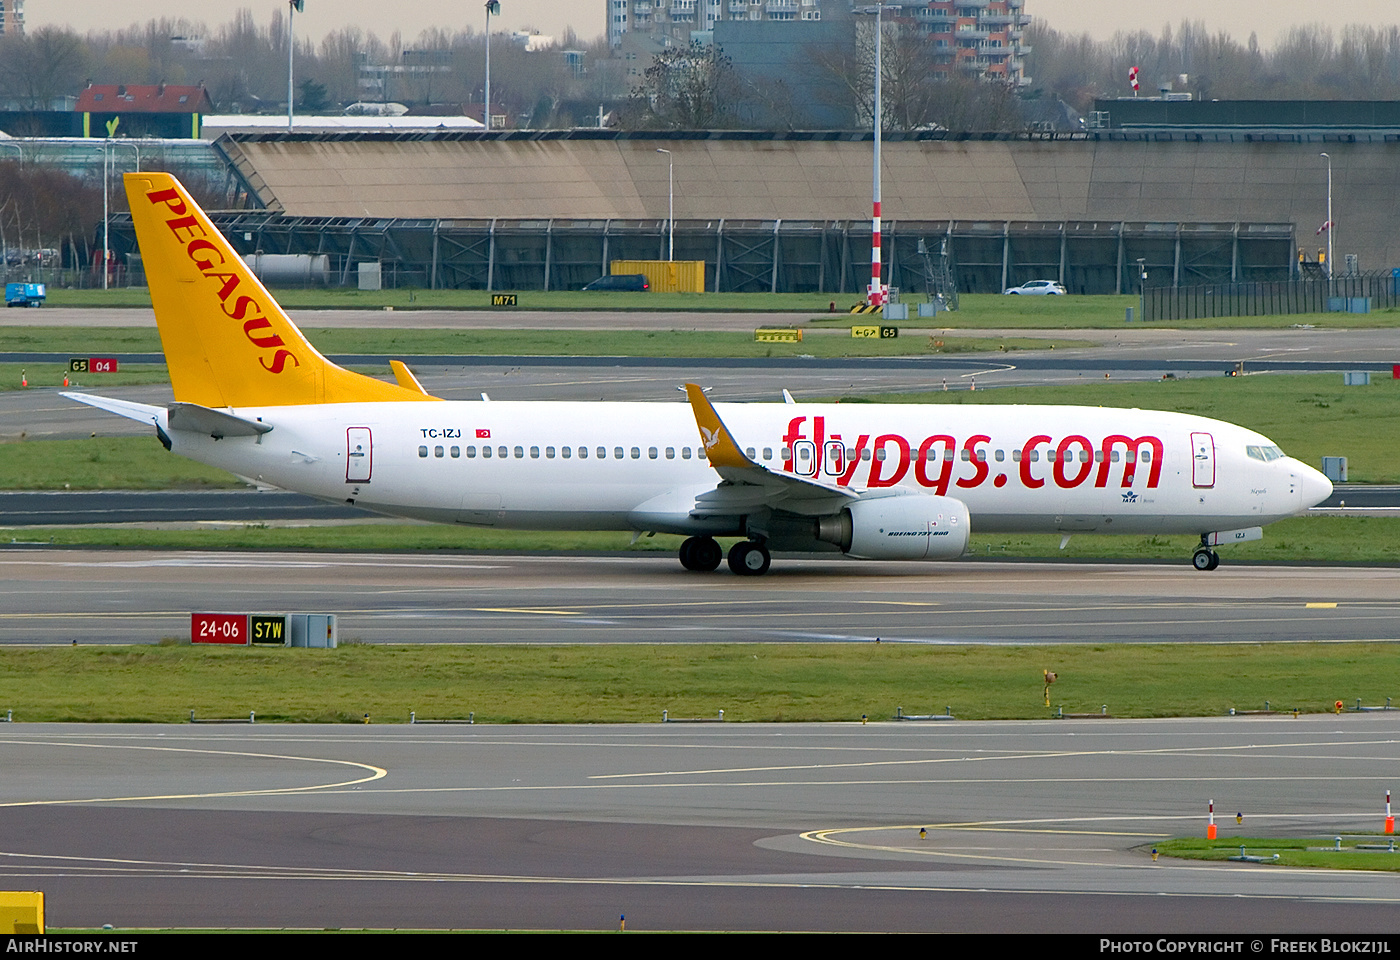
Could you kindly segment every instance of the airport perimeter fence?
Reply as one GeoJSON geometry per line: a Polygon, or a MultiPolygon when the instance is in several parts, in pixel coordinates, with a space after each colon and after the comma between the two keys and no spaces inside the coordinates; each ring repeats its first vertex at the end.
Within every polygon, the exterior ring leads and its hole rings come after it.
{"type": "Polygon", "coordinates": [[[1395,308],[1400,301],[1397,291],[1400,281],[1388,274],[1347,276],[1328,279],[1200,285],[1181,287],[1148,287],[1142,293],[1142,314],[1145,321],[1176,320],[1236,316],[1258,316],[1329,312],[1333,310],[1356,312],[1357,301],[1367,301],[1366,310],[1395,308]]]}

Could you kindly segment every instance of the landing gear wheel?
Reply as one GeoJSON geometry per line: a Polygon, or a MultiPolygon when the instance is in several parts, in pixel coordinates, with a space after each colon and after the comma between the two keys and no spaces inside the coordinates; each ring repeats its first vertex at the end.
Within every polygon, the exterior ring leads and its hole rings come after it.
{"type": "Polygon", "coordinates": [[[1192,559],[1193,566],[1199,571],[1208,571],[1215,570],[1219,565],[1219,556],[1213,551],[1205,547],[1201,547],[1196,550],[1192,559]]]}
{"type": "Polygon", "coordinates": [[[694,571],[707,572],[717,569],[723,558],[723,551],[712,537],[690,537],[683,542],[679,551],[679,559],[685,569],[694,571]]]}
{"type": "Polygon", "coordinates": [[[728,563],[731,570],[740,576],[758,576],[767,572],[771,563],[770,554],[763,544],[752,541],[740,541],[731,548],[728,555],[728,563]]]}

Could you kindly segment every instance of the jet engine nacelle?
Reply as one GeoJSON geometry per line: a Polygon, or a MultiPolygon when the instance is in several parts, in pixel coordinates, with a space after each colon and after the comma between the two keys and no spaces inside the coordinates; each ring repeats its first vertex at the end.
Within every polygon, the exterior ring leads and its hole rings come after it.
{"type": "Polygon", "coordinates": [[[864,559],[896,560],[953,559],[965,553],[970,533],[970,516],[966,504],[954,498],[932,495],[904,495],[855,501],[836,515],[819,519],[817,539],[835,544],[852,557],[864,559]]]}

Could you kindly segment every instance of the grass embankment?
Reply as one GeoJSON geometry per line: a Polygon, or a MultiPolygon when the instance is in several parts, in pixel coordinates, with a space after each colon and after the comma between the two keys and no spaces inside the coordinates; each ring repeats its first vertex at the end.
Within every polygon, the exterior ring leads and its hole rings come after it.
{"type": "Polygon", "coordinates": [[[1400,871],[1400,847],[1395,851],[1358,849],[1358,845],[1388,846],[1394,838],[1381,835],[1342,834],[1341,850],[1336,849],[1335,834],[1325,837],[1299,838],[1221,837],[1214,841],[1192,838],[1175,838],[1154,845],[1162,855],[1176,858],[1225,862],[1243,852],[1250,857],[1278,857],[1274,864],[1283,867],[1298,867],[1361,870],[1400,871]]]}
{"type": "Polygon", "coordinates": [[[406,722],[411,710],[421,719],[463,719],[473,712],[478,722],[656,722],[665,709],[673,717],[715,717],[722,708],[727,721],[848,721],[891,718],[898,707],[911,714],[952,712],[962,719],[1046,718],[1053,712],[1044,706],[1042,669],[1058,672],[1051,700],[1067,712],[1095,712],[1105,703],[1119,717],[1222,715],[1230,708],[1255,709],[1268,700],[1276,707],[1324,713],[1336,699],[1374,704],[1398,693],[1393,680],[1400,666],[1400,646],[1355,644],[1179,645],[1093,645],[1042,647],[941,647],[871,644],[508,646],[409,646],[353,644],[334,650],[193,647],[186,645],[0,650],[0,709],[14,709],[16,721],[98,721],[181,722],[194,710],[202,717],[238,717],[254,711],[260,721],[355,722],[368,713],[375,722],[406,722]]]}

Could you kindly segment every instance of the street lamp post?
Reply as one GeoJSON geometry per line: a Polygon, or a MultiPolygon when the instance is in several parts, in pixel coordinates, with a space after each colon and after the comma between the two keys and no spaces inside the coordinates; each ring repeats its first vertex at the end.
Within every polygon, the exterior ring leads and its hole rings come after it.
{"type": "Polygon", "coordinates": [[[1145,265],[1145,258],[1137,258],[1136,262],[1138,266],[1140,291],[1139,318],[1140,322],[1145,322],[1147,318],[1145,314],[1145,285],[1147,277],[1147,271],[1145,265]]]}
{"type": "Polygon", "coordinates": [[[103,288],[105,292],[109,287],[109,260],[110,256],[109,219],[109,184],[110,138],[103,141],[101,147],[103,154],[103,234],[102,266],[103,288]]]}
{"type": "Polygon", "coordinates": [[[1333,239],[1334,231],[1332,201],[1333,192],[1332,159],[1328,153],[1324,152],[1319,155],[1327,160],[1327,211],[1325,228],[1327,232],[1327,277],[1330,281],[1334,275],[1334,264],[1333,239]]]}
{"type": "Polygon", "coordinates": [[[667,155],[668,159],[668,218],[667,222],[668,244],[668,262],[674,260],[674,168],[672,152],[667,149],[657,148],[656,152],[667,155]]]}
{"type": "Polygon", "coordinates": [[[486,129],[490,130],[490,19],[492,15],[499,15],[500,11],[499,0],[488,0],[485,4],[485,45],[486,49],[485,68],[483,123],[486,129]]]}
{"type": "Polygon", "coordinates": [[[304,12],[304,0],[288,0],[289,4],[288,31],[288,109],[287,118],[289,131],[293,130],[293,106],[294,98],[293,75],[293,65],[294,47],[293,24],[294,12],[304,12]]]}
{"type": "Polygon", "coordinates": [[[139,146],[136,144],[128,142],[109,142],[111,147],[124,147],[133,149],[135,156],[135,172],[140,173],[141,156],[139,146]]]}

